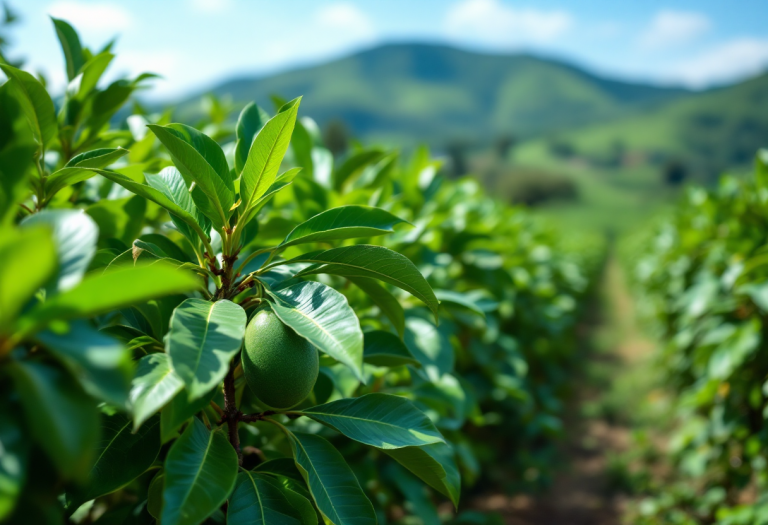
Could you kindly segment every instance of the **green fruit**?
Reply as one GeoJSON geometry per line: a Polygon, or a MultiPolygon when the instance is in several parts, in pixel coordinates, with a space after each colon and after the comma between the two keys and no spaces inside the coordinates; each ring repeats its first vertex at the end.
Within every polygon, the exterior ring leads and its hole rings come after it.
{"type": "Polygon", "coordinates": [[[258,310],[246,328],[242,362],[244,374],[249,387],[263,405],[275,409],[287,409],[296,405],[306,398],[313,389],[319,373],[319,357],[317,349],[309,342],[283,323],[268,306],[258,310]]]}

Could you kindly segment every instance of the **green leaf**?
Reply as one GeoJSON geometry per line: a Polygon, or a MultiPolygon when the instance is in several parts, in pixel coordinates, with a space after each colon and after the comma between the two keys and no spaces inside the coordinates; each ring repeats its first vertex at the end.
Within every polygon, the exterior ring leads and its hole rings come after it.
{"type": "Polygon", "coordinates": [[[90,327],[86,322],[78,321],[69,324],[65,332],[59,327],[55,333],[49,330],[38,333],[35,338],[51,353],[66,366],[78,380],[85,391],[96,398],[110,403],[118,407],[126,407],[133,369],[130,352],[116,340],[90,327]]]}
{"type": "Polygon", "coordinates": [[[71,25],[65,21],[51,17],[64,54],[66,64],[67,76],[70,81],[76,77],[85,63],[82,47],[77,33],[71,25]]]}
{"type": "Polygon", "coordinates": [[[99,438],[99,417],[95,401],[83,392],[70,376],[60,369],[39,362],[25,361],[6,365],[21,396],[21,402],[24,409],[26,423],[35,441],[47,454],[64,478],[85,481],[91,468],[99,438]]]}
{"type": "MultiPolygon", "coordinates": [[[[157,175],[145,175],[148,185],[159,191],[177,206],[185,211],[187,215],[193,218],[203,232],[209,232],[211,228],[211,222],[195,205],[179,170],[172,166],[164,169],[157,175]]],[[[171,219],[180,231],[193,243],[197,243],[199,238],[193,229],[189,227],[189,222],[171,212],[171,219]]]]}
{"type": "Polygon", "coordinates": [[[67,163],[66,167],[74,167],[98,169],[105,168],[129,153],[129,150],[119,147],[116,148],[104,148],[88,151],[75,156],[67,163]]]}
{"type": "Polygon", "coordinates": [[[302,410],[302,414],[335,429],[349,438],[374,447],[385,449],[400,448],[410,446],[421,446],[445,441],[428,417],[416,408],[411,401],[403,397],[380,393],[370,393],[357,398],[349,398],[302,410]]]}
{"type": "Polygon", "coordinates": [[[55,114],[54,104],[44,87],[35,77],[28,73],[6,64],[0,64],[0,68],[7,76],[12,85],[13,91],[32,130],[35,141],[43,147],[54,138],[58,131],[58,127],[55,114]]]}
{"type": "Polygon", "coordinates": [[[160,470],[152,480],[149,486],[147,494],[147,500],[146,507],[149,514],[159,522],[162,514],[163,494],[164,489],[165,475],[163,470],[160,470]]]}
{"type": "Polygon", "coordinates": [[[270,187],[274,182],[290,141],[301,99],[299,98],[288,103],[271,119],[264,126],[255,138],[250,148],[247,159],[242,171],[240,186],[240,194],[243,208],[246,212],[270,187]]]}
{"type": "Polygon", "coordinates": [[[252,101],[244,107],[240,114],[236,128],[236,142],[234,158],[235,170],[239,177],[245,165],[254,139],[269,119],[269,116],[252,101]]]}
{"type": "Polygon", "coordinates": [[[128,246],[141,233],[147,208],[146,200],[138,196],[131,196],[123,198],[111,200],[103,199],[87,207],[86,212],[98,225],[100,243],[105,243],[111,239],[117,239],[128,246]]]}
{"type": "Polygon", "coordinates": [[[435,295],[441,303],[452,303],[464,307],[485,318],[485,312],[472,300],[465,294],[448,290],[434,290],[435,295]]]}
{"type": "MultiPolygon", "coordinates": [[[[29,181],[32,163],[36,147],[31,144],[24,143],[7,146],[0,148],[0,228],[5,224],[12,222],[19,208],[18,206],[30,192],[29,181]]],[[[2,87],[0,87],[0,104],[2,99],[2,87]]],[[[4,109],[0,106],[0,112],[4,109]]]]}
{"type": "Polygon", "coordinates": [[[46,210],[27,217],[20,223],[25,228],[44,225],[51,229],[56,247],[58,266],[58,275],[48,288],[49,292],[65,291],[77,285],[82,279],[96,251],[96,244],[98,237],[98,229],[94,221],[87,214],[74,210],[46,210]]]}
{"type": "Polygon", "coordinates": [[[210,432],[201,421],[194,418],[183,434],[172,446],[165,461],[165,484],[161,522],[165,525],[196,525],[202,522],[219,508],[227,499],[235,486],[238,470],[238,459],[235,451],[221,430],[210,432]]]}
{"type": "Polygon", "coordinates": [[[367,294],[372,301],[390,321],[402,339],[404,334],[405,326],[405,315],[401,303],[389,291],[373,279],[365,277],[346,276],[346,278],[367,294]]]}
{"type": "Polygon", "coordinates": [[[0,410],[0,521],[4,520],[12,512],[21,493],[21,490],[26,478],[29,443],[24,434],[17,415],[9,407],[4,405],[0,410]]]}
{"type": "Polygon", "coordinates": [[[302,525],[301,515],[291,504],[284,494],[284,488],[275,480],[266,475],[245,470],[238,474],[235,489],[230,498],[227,514],[227,524],[238,525],[302,525]]]}
{"type": "Polygon", "coordinates": [[[354,474],[347,464],[343,456],[325,439],[317,435],[298,433],[288,433],[297,466],[305,479],[316,505],[325,518],[334,525],[376,525],[377,519],[373,506],[363,491],[354,474]]]}
{"type": "Polygon", "coordinates": [[[198,209],[209,218],[217,229],[221,229],[227,224],[235,200],[234,185],[228,170],[223,172],[227,165],[221,148],[211,139],[193,128],[179,124],[170,124],[166,126],[149,125],[148,126],[169,151],[174,163],[181,173],[189,188],[194,181],[195,186],[191,193],[192,198],[198,209]]]}
{"type": "Polygon", "coordinates": [[[120,413],[102,416],[102,438],[96,449],[96,462],[91,470],[88,482],[82,489],[75,492],[73,500],[81,503],[115,491],[126,485],[139,476],[152,466],[160,451],[159,426],[159,418],[155,417],[135,433],[132,432],[132,420],[127,416],[120,413]]]}
{"type": "Polygon", "coordinates": [[[0,333],[5,332],[17,315],[32,297],[35,292],[51,278],[56,268],[56,255],[54,242],[47,227],[36,227],[23,230],[16,229],[5,229],[0,236],[0,303],[0,333]]]}
{"type": "MultiPolygon", "coordinates": [[[[160,172],[165,174],[160,181],[151,175],[146,176],[149,185],[140,184],[121,174],[112,171],[102,170],[98,172],[106,178],[124,187],[135,194],[154,202],[170,212],[172,217],[181,221],[202,237],[209,238],[209,229],[201,228],[197,213],[193,214],[187,210],[185,201],[181,197],[181,188],[172,179],[171,173],[160,172]],[[156,185],[160,188],[167,186],[164,190],[152,187],[156,185]]],[[[190,241],[196,242],[193,237],[190,232],[190,241]]]]}
{"type": "Polygon", "coordinates": [[[262,462],[253,469],[254,472],[260,472],[293,479],[300,481],[303,479],[300,474],[293,459],[285,457],[287,458],[278,458],[262,462]]]}
{"type": "Polygon", "coordinates": [[[349,367],[360,381],[364,381],[362,374],[363,338],[358,318],[343,295],[322,283],[307,280],[279,290],[268,292],[274,299],[273,310],[283,322],[323,352],[349,367]]]}
{"type": "Polygon", "coordinates": [[[175,372],[185,383],[190,401],[200,398],[223,380],[229,368],[230,360],[237,354],[242,344],[248,317],[242,307],[228,300],[212,302],[201,299],[192,298],[186,300],[176,308],[171,319],[170,328],[166,341],[166,352],[170,357],[171,365],[175,372]]]}
{"type": "Polygon", "coordinates": [[[423,373],[432,381],[436,381],[444,374],[451,372],[454,367],[454,351],[450,341],[445,333],[429,321],[420,317],[409,317],[406,321],[406,329],[404,341],[411,353],[422,365],[424,369],[423,373]]]}
{"type": "Polygon", "coordinates": [[[450,499],[456,508],[458,507],[461,485],[461,478],[450,446],[444,443],[438,443],[421,447],[410,447],[386,450],[384,451],[430,486],[450,499]]]}
{"type": "Polygon", "coordinates": [[[279,246],[285,247],[303,243],[316,242],[377,236],[394,232],[393,227],[397,224],[407,222],[382,209],[365,206],[351,205],[331,209],[323,212],[296,226],[279,246]]]}
{"type": "Polygon", "coordinates": [[[360,174],[365,167],[381,158],[383,154],[381,150],[374,149],[370,150],[365,150],[355,154],[348,158],[333,174],[333,188],[338,191],[342,190],[347,183],[353,181],[355,176],[360,174]]]}
{"type": "Polygon", "coordinates": [[[66,320],[90,317],[163,296],[187,292],[199,287],[199,282],[192,272],[179,271],[159,263],[154,265],[122,268],[96,275],[91,274],[85,277],[78,286],[36,305],[22,317],[19,324],[22,331],[28,333],[38,330],[54,320],[66,320]]]}
{"type": "Polygon", "coordinates": [[[86,62],[82,67],[82,71],[77,92],[75,98],[81,101],[85,100],[88,95],[93,91],[104,72],[116,55],[110,53],[104,52],[95,56],[86,62]]]}
{"type": "Polygon", "coordinates": [[[439,304],[429,284],[416,267],[408,258],[396,252],[380,246],[366,245],[355,245],[308,253],[291,259],[288,263],[301,262],[307,262],[316,263],[311,267],[301,272],[298,276],[322,273],[356,277],[368,277],[387,282],[408,292],[425,303],[437,318],[439,304]]]}
{"type": "Polygon", "coordinates": [[[301,170],[301,168],[293,168],[281,174],[269,188],[265,194],[263,195],[254,203],[250,207],[244,214],[241,220],[241,224],[248,224],[268,202],[274,195],[286,187],[292,184],[293,179],[301,170]]]}
{"type": "Polygon", "coordinates": [[[145,356],[139,360],[135,376],[132,381],[129,396],[131,408],[134,418],[134,432],[148,419],[174,398],[177,394],[183,390],[184,383],[173,371],[170,365],[170,360],[166,354],[158,353],[145,356]]]}
{"type": "MultiPolygon", "coordinates": [[[[281,477],[277,477],[277,481],[283,487],[283,494],[295,510],[299,513],[303,525],[318,525],[318,514],[314,506],[310,500],[311,496],[305,487],[305,484],[299,473],[300,479],[296,480],[292,478],[281,477]]],[[[294,465],[294,469],[296,469],[295,462],[291,460],[294,465]]]]}
{"type": "Polygon", "coordinates": [[[383,367],[394,367],[406,365],[421,367],[421,363],[413,356],[401,339],[392,333],[381,330],[375,330],[364,333],[364,361],[373,365],[383,367]]]}
{"type": "Polygon", "coordinates": [[[166,443],[176,436],[176,431],[187,421],[210,404],[216,394],[215,388],[207,394],[193,401],[189,399],[186,390],[182,390],[161,410],[161,424],[160,433],[162,442],[166,443]]]}

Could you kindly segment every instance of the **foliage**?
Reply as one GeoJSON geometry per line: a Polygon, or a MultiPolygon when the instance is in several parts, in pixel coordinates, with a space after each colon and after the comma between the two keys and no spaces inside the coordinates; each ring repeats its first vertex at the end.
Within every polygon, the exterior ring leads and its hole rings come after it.
{"type": "Polygon", "coordinates": [[[762,149],[757,156],[755,177],[743,181],[726,176],[715,190],[691,188],[672,219],[655,230],[637,267],[638,281],[645,293],[644,308],[655,317],[665,343],[658,370],[677,397],[674,407],[678,425],[669,445],[676,475],[639,507],[645,523],[766,523],[768,506],[763,496],[768,478],[766,451],[766,353],[766,262],[768,182],[768,154],[762,149]]]}
{"type": "Polygon", "coordinates": [[[562,250],[552,234],[535,226],[524,213],[486,197],[474,180],[447,181],[423,148],[406,164],[393,152],[357,147],[336,164],[311,118],[298,118],[300,99],[278,102],[274,116],[253,104],[245,107],[232,127],[226,103],[207,98],[207,118],[196,127],[171,122],[170,113],[148,114],[138,105],[119,129],[117,112],[151,75],[98,87],[113,54],[110,46],[94,54],[65,21],[53,20],[65,55],[69,84],[63,99],[54,100],[35,76],[3,63],[8,80],[0,88],[0,375],[0,451],[0,520],[46,524],[63,522],[196,524],[201,523],[281,523],[363,525],[393,520],[399,507],[429,523],[437,522],[436,498],[459,504],[461,488],[512,464],[522,483],[544,479],[559,421],[561,390],[572,354],[577,305],[586,292],[598,249],[562,250]],[[249,316],[266,304],[289,330],[320,350],[320,374],[308,398],[289,410],[272,410],[260,402],[242,369],[241,350],[249,316]]]}

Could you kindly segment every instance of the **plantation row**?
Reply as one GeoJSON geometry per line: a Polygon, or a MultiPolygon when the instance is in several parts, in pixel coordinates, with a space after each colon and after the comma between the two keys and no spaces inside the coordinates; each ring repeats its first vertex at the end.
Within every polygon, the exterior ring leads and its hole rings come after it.
{"type": "Polygon", "coordinates": [[[447,180],[424,148],[404,160],[395,152],[359,147],[342,159],[333,159],[311,118],[298,118],[300,100],[278,103],[274,116],[251,103],[235,116],[210,103],[208,118],[194,127],[172,122],[172,113],[148,114],[137,104],[128,119],[116,116],[151,74],[104,84],[100,79],[114,57],[110,46],[95,53],[83,47],[74,29],[62,20],[53,20],[65,57],[69,83],[63,98],[51,97],[38,78],[16,67],[0,64],[8,80],[0,88],[0,519],[14,523],[159,523],[166,525],[213,523],[372,525],[415,515],[427,524],[438,523],[437,504],[444,499],[458,507],[462,488],[490,482],[516,487],[545,483],[552,460],[552,438],[559,433],[562,392],[573,357],[576,315],[598,263],[599,245],[567,249],[523,212],[490,199],[472,179],[447,180]]]}
{"type": "Polygon", "coordinates": [[[674,394],[675,431],[669,440],[673,473],[651,488],[651,497],[642,504],[643,523],[751,525],[768,523],[768,464],[766,460],[768,393],[768,250],[768,153],[762,149],[757,155],[755,176],[745,181],[726,176],[712,192],[699,188],[690,190],[671,221],[662,225],[644,248],[645,255],[637,266],[638,283],[644,292],[643,308],[654,317],[665,342],[658,369],[665,373],[664,381],[674,394]]]}

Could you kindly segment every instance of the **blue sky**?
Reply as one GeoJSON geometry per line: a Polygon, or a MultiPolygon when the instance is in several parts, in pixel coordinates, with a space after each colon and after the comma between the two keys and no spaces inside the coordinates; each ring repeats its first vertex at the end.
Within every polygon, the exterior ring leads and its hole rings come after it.
{"type": "Polygon", "coordinates": [[[691,1],[622,0],[540,1],[472,0],[150,0],[8,0],[24,20],[12,31],[13,55],[25,57],[28,67],[43,72],[56,87],[64,84],[63,59],[48,14],[69,20],[78,29],[85,44],[95,49],[118,34],[117,56],[111,74],[151,71],[163,74],[152,93],[164,99],[194,92],[235,76],[264,74],[333,58],[383,42],[421,41],[442,42],[466,48],[496,52],[530,52],[571,61],[594,71],[619,78],[704,87],[748,77],[768,68],[768,4],[765,0],[691,1]]]}

